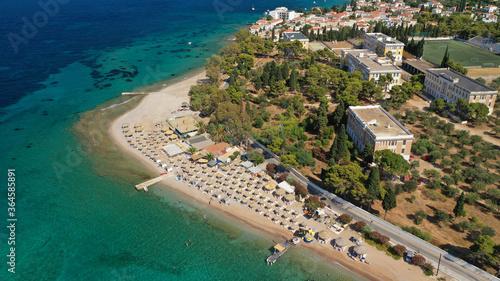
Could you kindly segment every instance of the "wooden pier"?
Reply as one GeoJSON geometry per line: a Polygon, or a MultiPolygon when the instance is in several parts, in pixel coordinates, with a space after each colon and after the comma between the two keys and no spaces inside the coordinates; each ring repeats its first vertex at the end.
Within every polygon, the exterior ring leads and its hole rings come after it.
{"type": "Polygon", "coordinates": [[[148,187],[152,186],[152,185],[156,184],[166,178],[173,175],[174,174],[165,174],[153,179],[147,181],[139,184],[134,187],[139,191],[142,190],[148,191],[148,187]]]}
{"type": "Polygon", "coordinates": [[[286,241],[286,242],[278,244],[274,246],[274,253],[270,256],[266,260],[269,266],[275,263],[277,259],[287,251],[292,245],[289,241],[286,241]]]}

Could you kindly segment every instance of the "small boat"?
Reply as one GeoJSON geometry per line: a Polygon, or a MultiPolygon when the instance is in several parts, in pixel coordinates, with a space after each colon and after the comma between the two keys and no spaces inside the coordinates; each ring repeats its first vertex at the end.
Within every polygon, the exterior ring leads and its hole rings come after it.
{"type": "Polygon", "coordinates": [[[255,11],[254,5],[252,5],[252,11],[255,11]]]}
{"type": "Polygon", "coordinates": [[[296,237],[292,239],[292,243],[295,245],[296,245],[300,243],[300,239],[296,237]]]}
{"type": "Polygon", "coordinates": [[[193,42],[188,42],[189,45],[193,44],[191,43],[193,42]]]}

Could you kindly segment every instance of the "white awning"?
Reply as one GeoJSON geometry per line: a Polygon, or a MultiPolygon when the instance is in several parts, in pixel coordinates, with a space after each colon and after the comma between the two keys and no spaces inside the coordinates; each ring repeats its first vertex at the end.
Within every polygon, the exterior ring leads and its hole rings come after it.
{"type": "Polygon", "coordinates": [[[244,161],[246,162],[242,162],[240,165],[248,169],[254,166],[254,165],[253,163],[249,161],[244,161]]]}
{"type": "Polygon", "coordinates": [[[162,149],[171,157],[175,156],[179,154],[184,153],[184,152],[178,145],[174,144],[170,144],[168,145],[163,147],[162,149]]]}
{"type": "Polygon", "coordinates": [[[279,182],[278,187],[284,190],[288,193],[294,193],[295,187],[292,186],[285,181],[284,181],[280,183],[279,182]]]}
{"type": "Polygon", "coordinates": [[[258,167],[253,167],[249,168],[249,171],[253,174],[257,174],[261,172],[262,170],[258,167]]]}

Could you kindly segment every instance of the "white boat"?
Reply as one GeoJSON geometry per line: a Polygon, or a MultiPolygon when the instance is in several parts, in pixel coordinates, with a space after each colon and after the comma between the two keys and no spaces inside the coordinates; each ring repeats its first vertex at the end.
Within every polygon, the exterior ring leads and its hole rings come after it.
{"type": "Polygon", "coordinates": [[[253,4],[252,7],[252,11],[256,10],[255,9],[253,4]]]}

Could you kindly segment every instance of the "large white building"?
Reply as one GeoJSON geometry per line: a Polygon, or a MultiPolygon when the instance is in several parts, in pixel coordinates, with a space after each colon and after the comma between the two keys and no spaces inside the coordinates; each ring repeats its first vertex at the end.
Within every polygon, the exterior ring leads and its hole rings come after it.
{"type": "Polygon", "coordinates": [[[309,39],[304,35],[300,32],[284,32],[283,35],[283,41],[285,42],[289,42],[298,41],[302,43],[303,48],[307,50],[309,46],[309,39]]]}
{"type": "Polygon", "coordinates": [[[443,98],[447,103],[452,102],[456,103],[460,97],[470,103],[483,103],[488,107],[491,115],[493,111],[498,91],[462,74],[447,68],[436,68],[432,69],[428,69],[425,76],[424,90],[435,98],[443,98]]]}
{"type": "Polygon", "coordinates": [[[377,45],[386,57],[388,52],[391,52],[394,57],[396,62],[401,62],[405,44],[393,38],[382,33],[366,33],[365,35],[364,48],[371,50],[373,52],[377,52],[377,45]]]}
{"type": "Polygon", "coordinates": [[[391,115],[379,105],[373,106],[350,106],[348,109],[348,118],[346,131],[353,140],[358,150],[363,151],[366,144],[370,143],[374,151],[388,149],[395,153],[403,155],[407,160],[411,153],[411,149],[414,136],[405,128],[391,115]]]}
{"type": "Polygon", "coordinates": [[[268,14],[269,15],[273,17],[273,19],[282,19],[286,21],[298,17],[302,13],[298,13],[293,10],[288,10],[288,8],[284,7],[279,7],[272,11],[269,11],[268,14]]]}
{"type": "Polygon", "coordinates": [[[342,64],[347,66],[349,73],[356,71],[360,71],[363,76],[363,80],[369,81],[373,79],[377,82],[379,80],[381,75],[385,75],[392,74],[393,80],[388,84],[388,89],[392,88],[392,86],[401,84],[402,70],[384,57],[377,57],[377,55],[369,50],[365,49],[354,49],[352,50],[343,50],[341,58],[342,64]]]}

